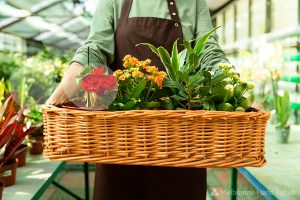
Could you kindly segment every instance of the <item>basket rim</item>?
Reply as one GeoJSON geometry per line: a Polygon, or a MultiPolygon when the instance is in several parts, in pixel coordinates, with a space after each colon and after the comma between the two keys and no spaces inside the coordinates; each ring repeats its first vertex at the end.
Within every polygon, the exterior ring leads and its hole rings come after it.
{"type": "Polygon", "coordinates": [[[127,115],[125,116],[133,115],[137,116],[138,115],[149,115],[162,116],[166,116],[166,114],[178,114],[185,115],[188,117],[198,117],[196,116],[208,117],[210,118],[216,116],[220,117],[221,116],[232,118],[245,117],[249,118],[256,117],[264,118],[269,119],[270,117],[270,112],[261,109],[253,108],[252,108],[250,112],[237,112],[219,111],[197,110],[136,110],[118,111],[114,111],[92,110],[86,110],[74,109],[58,107],[54,105],[46,105],[42,106],[42,108],[43,113],[52,112],[67,113],[81,115],[95,115],[93,114],[102,115],[127,115]]]}

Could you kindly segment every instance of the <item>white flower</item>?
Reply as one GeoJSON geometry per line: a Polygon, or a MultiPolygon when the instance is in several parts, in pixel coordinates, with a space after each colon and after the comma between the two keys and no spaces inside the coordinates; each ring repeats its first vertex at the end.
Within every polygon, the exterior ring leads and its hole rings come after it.
{"type": "Polygon", "coordinates": [[[225,86],[225,90],[229,92],[233,92],[234,90],[234,86],[229,84],[225,86]]]}

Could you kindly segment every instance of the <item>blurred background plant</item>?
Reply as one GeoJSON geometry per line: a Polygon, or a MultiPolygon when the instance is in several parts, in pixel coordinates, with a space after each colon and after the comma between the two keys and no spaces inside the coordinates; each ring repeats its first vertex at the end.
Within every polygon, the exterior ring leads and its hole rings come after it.
{"type": "Polygon", "coordinates": [[[0,52],[0,109],[2,104],[9,96],[13,91],[17,91],[18,98],[16,103],[20,108],[24,109],[24,128],[29,129],[34,126],[34,130],[30,136],[25,142],[30,142],[33,140],[43,140],[43,125],[42,127],[43,118],[41,110],[41,106],[48,98],[61,80],[64,72],[68,65],[68,61],[72,58],[68,55],[59,55],[52,53],[51,49],[45,49],[36,55],[28,56],[20,53],[0,52]]]}
{"type": "Polygon", "coordinates": [[[278,135],[278,142],[283,143],[287,143],[289,135],[290,129],[289,119],[291,115],[292,111],[291,107],[290,96],[288,91],[283,91],[279,90],[278,83],[280,79],[280,75],[278,71],[274,70],[272,71],[271,72],[271,78],[273,97],[273,106],[275,110],[276,122],[276,128],[278,135]]]}
{"type": "Polygon", "coordinates": [[[7,96],[8,93],[12,91],[18,91],[19,96],[19,100],[22,107],[27,107],[27,104],[30,104],[32,97],[39,104],[43,103],[56,87],[60,81],[71,57],[68,55],[58,55],[51,52],[51,49],[45,49],[45,50],[33,56],[29,57],[20,53],[0,52],[0,78],[2,85],[4,82],[5,89],[4,96],[7,96]]]}

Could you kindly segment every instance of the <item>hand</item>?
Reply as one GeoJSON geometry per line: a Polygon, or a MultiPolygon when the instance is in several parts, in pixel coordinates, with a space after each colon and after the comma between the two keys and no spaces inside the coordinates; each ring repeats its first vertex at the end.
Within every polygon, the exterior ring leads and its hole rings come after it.
{"type": "Polygon", "coordinates": [[[69,98],[73,96],[79,91],[80,87],[76,82],[76,75],[79,74],[83,66],[77,63],[72,63],[70,67],[66,73],[65,74],[60,84],[59,85],[47,101],[46,104],[46,105],[50,105],[63,102],[69,98]]]}
{"type": "Polygon", "coordinates": [[[60,103],[68,99],[64,94],[63,91],[62,92],[59,86],[55,91],[49,98],[46,102],[45,105],[52,105],[58,103],[60,103]]]}

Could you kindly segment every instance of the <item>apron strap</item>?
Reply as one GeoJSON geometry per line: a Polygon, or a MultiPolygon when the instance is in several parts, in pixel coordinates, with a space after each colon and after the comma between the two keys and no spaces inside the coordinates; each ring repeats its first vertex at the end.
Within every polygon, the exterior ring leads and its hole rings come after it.
{"type": "Polygon", "coordinates": [[[119,22],[126,22],[128,20],[132,4],[132,0],[125,0],[125,1],[123,5],[120,18],[119,22]]]}
{"type": "Polygon", "coordinates": [[[172,20],[178,23],[182,22],[180,20],[178,11],[176,5],[175,0],[167,0],[168,2],[168,6],[171,17],[172,20]]]}
{"type": "MultiPolygon", "coordinates": [[[[167,0],[169,12],[171,16],[172,21],[178,22],[178,23],[182,22],[180,20],[178,11],[176,5],[175,0],[167,0]]],[[[120,19],[120,22],[126,22],[128,20],[132,4],[133,0],[125,0],[124,4],[122,8],[120,19]]]]}

